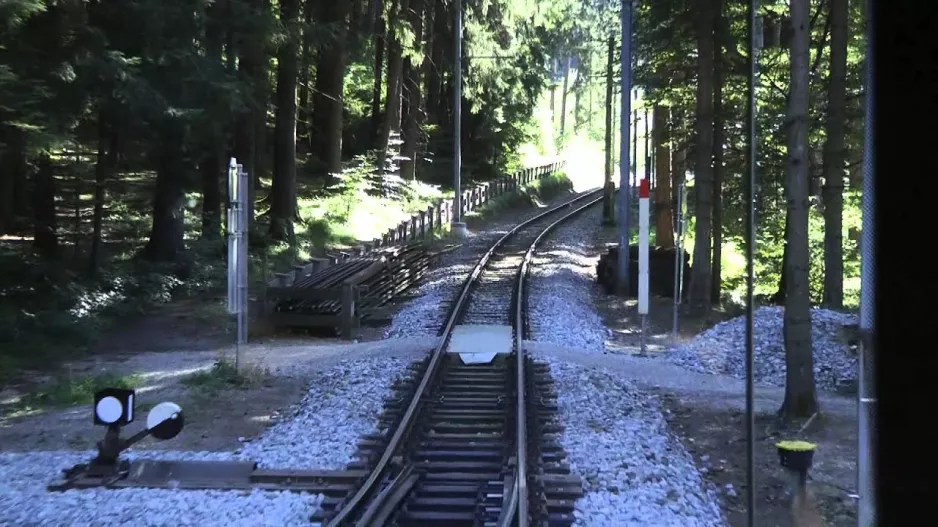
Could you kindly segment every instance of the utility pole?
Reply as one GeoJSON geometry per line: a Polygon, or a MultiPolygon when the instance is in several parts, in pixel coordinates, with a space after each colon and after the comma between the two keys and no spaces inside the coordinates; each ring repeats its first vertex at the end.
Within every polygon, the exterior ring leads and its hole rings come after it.
{"type": "Polygon", "coordinates": [[[603,225],[615,225],[614,211],[615,185],[612,175],[613,171],[613,150],[614,146],[613,137],[613,81],[615,36],[611,33],[608,39],[606,81],[605,126],[605,150],[603,220],[603,225]]]}
{"type": "Polygon", "coordinates": [[[452,233],[458,238],[466,238],[466,225],[462,220],[461,164],[461,99],[462,77],[462,47],[463,29],[462,0],[455,0],[454,46],[454,109],[454,137],[453,141],[454,147],[453,167],[454,189],[454,206],[452,226],[452,233]]]}
{"type": "Polygon", "coordinates": [[[629,266],[630,248],[629,227],[630,219],[629,156],[629,129],[631,113],[631,64],[632,0],[622,0],[621,17],[622,36],[620,58],[621,74],[620,143],[620,181],[618,214],[620,234],[619,241],[619,257],[617,263],[617,294],[624,296],[629,293],[629,266]]]}
{"type": "Polygon", "coordinates": [[[865,0],[866,32],[866,100],[863,168],[861,258],[860,324],[861,342],[859,349],[858,426],[858,449],[857,478],[859,499],[857,519],[859,527],[871,527],[877,525],[875,470],[874,464],[876,417],[877,395],[875,389],[874,307],[875,303],[875,248],[874,225],[875,199],[874,138],[873,117],[875,109],[874,88],[875,83],[874,62],[874,20],[872,14],[873,0],[865,0]]]}
{"type": "Polygon", "coordinates": [[[758,54],[762,46],[762,30],[761,19],[756,18],[758,0],[749,0],[747,21],[748,39],[749,75],[747,90],[747,149],[748,179],[747,190],[748,211],[746,225],[746,242],[747,271],[745,351],[746,375],[745,391],[747,482],[746,494],[747,508],[747,526],[755,527],[755,431],[754,406],[754,262],[756,235],[755,197],[756,187],[756,108],[755,91],[758,69],[758,54]]]}

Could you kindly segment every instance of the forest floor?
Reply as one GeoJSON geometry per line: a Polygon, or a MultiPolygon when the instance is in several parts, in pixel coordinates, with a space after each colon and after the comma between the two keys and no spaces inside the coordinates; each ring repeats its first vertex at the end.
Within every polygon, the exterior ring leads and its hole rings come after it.
{"type": "MultiPolygon", "coordinates": [[[[132,385],[138,394],[137,412],[141,415],[158,402],[172,400],[184,409],[187,424],[183,432],[171,441],[160,443],[148,438],[138,445],[142,448],[185,450],[237,450],[243,440],[256,436],[277,421],[304,397],[310,372],[326,370],[343,360],[381,356],[416,360],[436,342],[433,338],[385,339],[383,327],[362,327],[354,343],[335,337],[314,336],[304,332],[274,331],[252,316],[249,344],[241,349],[241,373],[232,376],[234,322],[224,309],[224,296],[213,294],[179,300],[153,307],[145,316],[131,316],[100,337],[91,354],[40,370],[22,371],[17,382],[0,391],[0,451],[91,449],[103,436],[103,429],[91,428],[90,401],[93,392],[108,385],[132,385]],[[220,358],[225,368],[217,368],[220,358]]],[[[470,231],[480,231],[499,223],[514,223],[514,218],[535,207],[547,206],[539,202],[514,201],[494,205],[491,210],[466,219],[470,231]]],[[[453,240],[443,239],[434,244],[442,247],[454,244],[453,240]]],[[[570,197],[565,193],[551,200],[551,205],[570,197]]],[[[407,295],[394,301],[394,306],[401,306],[407,295]]],[[[133,423],[128,430],[136,430],[140,425],[133,423]]]]}
{"type": "MultiPolygon", "coordinates": [[[[606,346],[610,355],[622,355],[622,363],[612,363],[639,386],[659,396],[671,429],[697,461],[698,467],[717,489],[724,512],[732,527],[747,525],[746,480],[747,476],[744,381],[730,377],[692,372],[664,361],[663,354],[667,348],[677,345],[716,323],[739,315],[738,310],[715,309],[703,314],[681,309],[678,336],[672,336],[673,303],[671,299],[652,298],[646,324],[646,357],[639,357],[641,323],[634,300],[624,303],[614,296],[604,294],[596,289],[594,305],[612,334],[606,346]]],[[[767,526],[792,526],[790,478],[780,466],[775,443],[781,440],[795,438],[815,443],[817,448],[808,486],[819,511],[829,526],[851,526],[856,524],[856,506],[851,494],[855,489],[857,413],[855,397],[819,392],[820,414],[803,429],[804,423],[786,426],[777,422],[776,414],[784,398],[784,388],[757,385],[755,396],[756,523],[767,526]]],[[[605,244],[614,241],[616,234],[610,229],[605,229],[596,236],[596,257],[605,250],[605,244]]]]}

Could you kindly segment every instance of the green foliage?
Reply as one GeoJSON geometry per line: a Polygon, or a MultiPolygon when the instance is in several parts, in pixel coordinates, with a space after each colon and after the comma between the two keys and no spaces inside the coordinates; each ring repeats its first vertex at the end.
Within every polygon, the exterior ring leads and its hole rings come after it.
{"type": "Polygon", "coordinates": [[[49,407],[59,407],[93,403],[93,394],[105,388],[117,388],[132,389],[138,387],[141,381],[138,376],[121,376],[110,374],[102,374],[94,376],[84,376],[76,378],[60,376],[47,381],[39,390],[28,394],[19,401],[18,405],[20,410],[31,410],[49,407]]]}
{"type": "Polygon", "coordinates": [[[261,386],[269,386],[273,379],[269,369],[256,364],[243,364],[236,368],[234,362],[228,359],[223,358],[216,361],[211,369],[195,373],[182,379],[183,384],[205,395],[216,395],[220,392],[231,389],[242,389],[255,388],[261,386]]]}
{"type": "Polygon", "coordinates": [[[481,208],[467,215],[467,219],[481,220],[509,210],[517,210],[533,206],[540,206],[549,201],[573,190],[573,184],[564,172],[560,171],[530,183],[513,192],[506,193],[491,200],[481,208]]]}

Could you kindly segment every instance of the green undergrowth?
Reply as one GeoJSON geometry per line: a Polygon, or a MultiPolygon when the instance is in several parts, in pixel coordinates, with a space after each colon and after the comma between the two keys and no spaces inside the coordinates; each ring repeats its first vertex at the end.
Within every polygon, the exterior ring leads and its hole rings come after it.
{"type": "MultiPolygon", "coordinates": [[[[776,293],[781,276],[784,250],[783,239],[784,223],[773,224],[774,219],[762,218],[754,263],[755,286],[754,292],[757,302],[765,302],[776,293]]],[[[859,229],[861,225],[860,196],[855,192],[846,192],[844,201],[843,230],[844,280],[843,284],[845,310],[858,310],[860,290],[860,268],[859,247],[857,241],[851,238],[850,231],[859,229]]],[[[745,302],[746,282],[746,256],[744,240],[738,236],[723,240],[721,258],[724,302],[741,305],[745,302]]],[[[809,292],[812,305],[819,305],[822,301],[824,270],[824,225],[823,212],[812,206],[809,210],[809,292]]],[[[695,223],[693,218],[688,218],[684,249],[693,256],[695,223]]]]}
{"type": "Polygon", "coordinates": [[[573,184],[563,171],[558,171],[528,184],[512,192],[506,193],[491,200],[482,207],[466,216],[466,220],[470,222],[478,222],[487,220],[493,216],[511,210],[517,210],[537,206],[541,206],[563,194],[573,192],[573,184]]]}
{"type": "Polygon", "coordinates": [[[219,359],[209,370],[198,372],[183,379],[182,383],[192,389],[204,395],[216,395],[224,390],[233,389],[245,389],[263,386],[269,386],[272,380],[272,376],[270,370],[257,364],[242,364],[236,369],[234,362],[227,359],[219,359]]]}
{"type": "Polygon", "coordinates": [[[66,376],[55,377],[45,383],[36,390],[29,393],[21,398],[16,405],[17,409],[23,411],[35,410],[50,407],[63,407],[84,404],[92,404],[94,393],[105,388],[119,388],[132,389],[138,387],[141,381],[138,376],[121,376],[110,374],[100,374],[92,376],[80,376],[76,377],[66,376]]]}
{"type": "MultiPolygon", "coordinates": [[[[128,174],[118,178],[121,189],[113,189],[114,201],[109,204],[103,227],[105,244],[103,261],[93,279],[88,274],[87,239],[80,239],[76,250],[69,236],[62,234],[62,257],[53,261],[41,259],[33,253],[30,242],[0,241],[0,388],[14,382],[25,369],[52,370],[64,360],[76,358],[94,350],[102,335],[119,325],[124,326],[174,300],[195,299],[191,322],[198,318],[198,324],[226,323],[224,300],[227,277],[227,248],[222,234],[211,240],[201,240],[201,210],[197,192],[189,192],[184,225],[186,250],[175,263],[149,263],[138,256],[148,237],[151,219],[149,197],[156,174],[128,174]]],[[[298,172],[298,210],[295,245],[267,243],[267,221],[264,201],[259,201],[256,223],[250,234],[249,274],[252,285],[330,248],[343,248],[374,239],[410,215],[451,194],[429,184],[392,177],[379,178],[372,175],[373,160],[365,155],[349,162],[345,173],[326,184],[301,162],[298,172]]],[[[258,200],[267,195],[270,182],[262,180],[258,200]]]]}

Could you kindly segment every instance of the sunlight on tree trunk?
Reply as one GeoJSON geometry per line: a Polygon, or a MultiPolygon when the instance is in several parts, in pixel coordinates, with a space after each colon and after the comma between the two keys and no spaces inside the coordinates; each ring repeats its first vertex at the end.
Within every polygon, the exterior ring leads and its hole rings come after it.
{"type": "Polygon", "coordinates": [[[713,118],[713,11],[712,0],[696,0],[699,7],[697,15],[698,77],[696,99],[696,160],[694,169],[695,221],[695,241],[691,277],[690,302],[699,306],[706,306],[710,304],[711,296],[711,230],[713,173],[712,168],[713,118]]]}
{"type": "MultiPolygon", "coordinates": [[[[714,61],[714,76],[713,119],[714,125],[713,148],[713,181],[712,226],[713,246],[711,266],[711,302],[718,305],[721,301],[722,285],[721,273],[722,259],[723,227],[723,208],[722,193],[724,169],[724,161],[723,157],[725,134],[723,99],[724,78],[724,60],[722,31],[715,29],[714,61]]],[[[725,23],[723,0],[714,0],[714,28],[719,28],[725,23]]]]}
{"type": "Polygon", "coordinates": [[[295,246],[294,221],[297,207],[296,184],[296,94],[298,70],[297,58],[298,42],[295,27],[299,9],[298,0],[281,0],[281,20],[289,29],[286,40],[281,46],[278,57],[274,154],[274,170],[271,191],[270,226],[269,236],[275,240],[288,242],[291,246],[295,246]]]}
{"type": "Polygon", "coordinates": [[[786,294],[783,332],[786,352],[786,380],[785,399],[779,413],[786,418],[807,418],[818,410],[814,379],[809,287],[808,209],[809,205],[807,169],[809,81],[809,48],[810,42],[808,24],[809,0],[791,0],[791,17],[793,32],[791,40],[790,94],[787,120],[787,161],[785,167],[785,191],[790,218],[788,233],[788,258],[786,264],[786,294]]]}
{"type": "Polygon", "coordinates": [[[655,153],[655,172],[656,176],[655,197],[655,244],[660,247],[674,247],[674,235],[672,223],[671,176],[670,160],[671,162],[669,123],[669,107],[658,104],[654,106],[653,112],[655,153]]]}
{"type": "Polygon", "coordinates": [[[830,0],[831,19],[830,72],[824,151],[823,170],[824,176],[823,197],[825,226],[824,233],[824,273],[823,304],[828,307],[839,308],[843,306],[843,194],[845,154],[846,86],[848,0],[830,0]]]}

